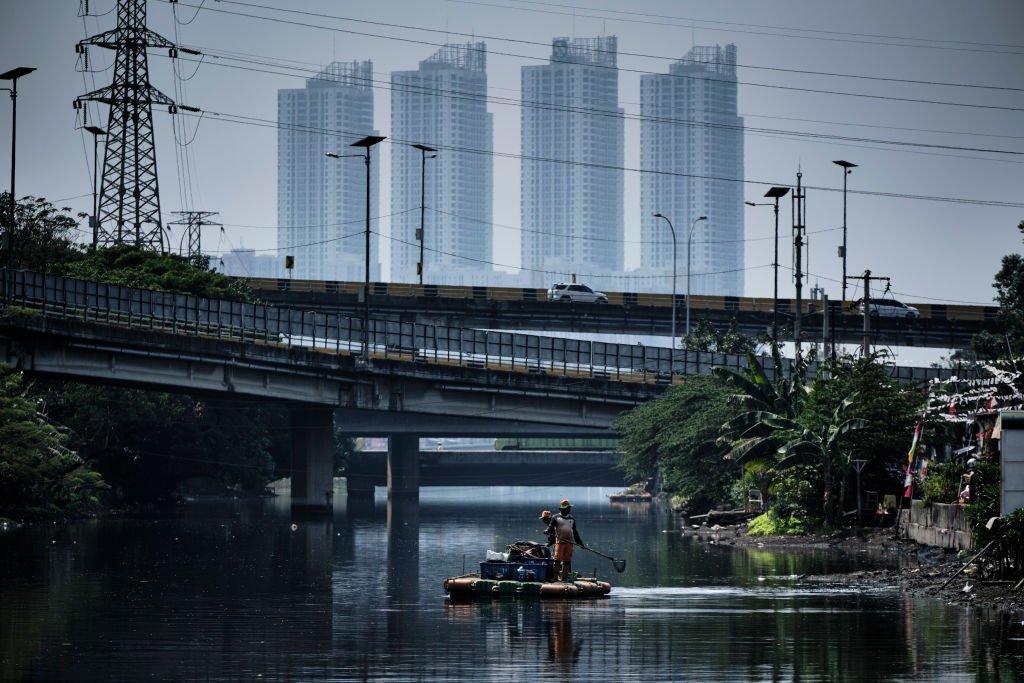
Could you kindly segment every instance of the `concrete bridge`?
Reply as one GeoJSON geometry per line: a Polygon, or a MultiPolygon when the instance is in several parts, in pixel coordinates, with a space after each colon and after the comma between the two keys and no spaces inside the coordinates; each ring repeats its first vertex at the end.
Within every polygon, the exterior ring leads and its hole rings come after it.
{"type": "MultiPolygon", "coordinates": [[[[292,408],[293,468],[293,503],[298,507],[326,508],[331,504],[334,423],[351,436],[389,436],[386,477],[390,496],[416,498],[419,484],[419,436],[611,436],[611,422],[618,414],[655,396],[690,372],[706,373],[716,366],[745,367],[745,358],[666,349],[374,320],[364,329],[362,320],[338,314],[211,299],[18,271],[3,274],[5,311],[0,319],[0,360],[29,373],[65,379],[199,394],[232,395],[287,402],[292,408]]],[[[916,382],[949,373],[927,368],[893,368],[898,378],[916,382]]]]}
{"type": "MultiPolygon", "coordinates": [[[[547,302],[545,290],[526,288],[417,285],[401,283],[372,283],[370,301],[375,317],[410,323],[501,330],[534,330],[670,336],[672,314],[671,295],[609,292],[609,304],[547,302]]],[[[918,318],[875,317],[872,321],[873,342],[880,345],[949,348],[966,348],[980,331],[996,331],[996,306],[913,304],[921,312],[918,318]]],[[[361,307],[362,283],[273,279],[253,279],[248,281],[262,300],[276,304],[357,315],[361,307]]],[[[764,298],[694,295],[691,304],[691,317],[723,328],[734,322],[746,335],[763,336],[772,324],[773,299],[764,298]]],[[[802,340],[816,343],[831,337],[839,343],[860,344],[863,338],[863,318],[857,311],[843,311],[839,301],[830,302],[830,324],[826,335],[821,302],[803,301],[802,340]]],[[[779,300],[779,322],[783,339],[790,340],[796,304],[792,299],[779,300]]],[[[675,308],[677,329],[683,329],[686,296],[678,295],[675,308]]]]}
{"type": "MultiPolygon", "coordinates": [[[[611,451],[423,451],[419,452],[419,486],[622,486],[627,483],[621,471],[617,469],[621,454],[611,451]]],[[[349,458],[346,473],[349,496],[372,496],[374,487],[387,485],[387,451],[360,451],[349,458]]]]}

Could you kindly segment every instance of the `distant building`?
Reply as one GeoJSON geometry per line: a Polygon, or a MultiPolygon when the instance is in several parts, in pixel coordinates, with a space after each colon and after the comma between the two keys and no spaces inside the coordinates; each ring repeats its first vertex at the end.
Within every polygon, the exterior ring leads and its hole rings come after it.
{"type": "Polygon", "coordinates": [[[682,59],[670,65],[669,74],[653,74],[641,76],[641,167],[646,173],[641,174],[641,269],[649,273],[665,273],[666,279],[656,281],[662,291],[671,291],[672,239],[666,222],[651,215],[658,211],[673,221],[678,241],[679,292],[683,293],[686,264],[686,236],[692,221],[703,214],[709,218],[695,224],[692,247],[692,292],[738,296],[744,292],[744,232],[743,189],[744,167],[743,119],[737,115],[736,46],[728,46],[695,47],[682,59]]]}
{"type": "Polygon", "coordinates": [[[228,275],[239,277],[258,278],[273,278],[286,277],[282,257],[265,254],[258,254],[254,249],[239,248],[231,250],[220,257],[219,261],[213,261],[211,265],[216,266],[216,269],[228,275]]]}
{"type": "Polygon", "coordinates": [[[491,275],[493,182],[492,160],[493,138],[492,114],[487,112],[486,46],[482,41],[460,45],[446,45],[421,63],[416,70],[396,71],[391,74],[391,133],[394,139],[411,144],[391,144],[391,281],[416,282],[420,250],[416,232],[420,227],[421,183],[421,152],[410,145],[415,142],[438,149],[435,158],[426,161],[424,283],[452,283],[456,280],[471,280],[475,284],[486,284],[491,275]]]}
{"type": "Polygon", "coordinates": [[[566,277],[537,271],[575,272],[598,289],[604,285],[586,275],[623,270],[623,197],[624,127],[618,100],[617,37],[609,36],[584,39],[554,38],[549,64],[522,67],[521,176],[521,260],[525,278],[538,287],[566,277]]]}
{"type": "MultiPolygon", "coordinates": [[[[348,146],[366,135],[375,135],[371,61],[357,62],[333,62],[315,77],[307,80],[305,88],[278,90],[278,245],[281,254],[295,256],[294,278],[302,279],[363,280],[365,263],[363,228],[366,208],[364,161],[358,158],[329,159],[324,156],[329,151],[352,155],[361,151],[348,146]]],[[[372,216],[378,216],[379,163],[373,163],[372,168],[370,207],[372,216]]],[[[374,234],[371,239],[371,278],[379,279],[378,240],[374,234]]],[[[379,147],[372,150],[374,162],[379,159],[379,147]]],[[[378,230],[375,219],[370,229],[378,230]]]]}

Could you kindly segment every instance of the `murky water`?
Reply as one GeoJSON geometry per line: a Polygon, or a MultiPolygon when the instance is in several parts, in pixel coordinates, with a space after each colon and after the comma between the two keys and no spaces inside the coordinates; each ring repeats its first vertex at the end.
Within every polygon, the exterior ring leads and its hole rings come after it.
{"type": "Polygon", "coordinates": [[[580,553],[576,567],[611,579],[615,587],[609,600],[574,603],[445,603],[442,578],[473,566],[486,549],[502,549],[508,541],[537,535],[539,509],[552,507],[565,491],[519,491],[429,491],[417,512],[378,505],[361,513],[339,511],[331,521],[291,520],[285,500],[237,504],[190,505],[174,515],[37,526],[0,537],[0,676],[5,679],[83,679],[486,680],[879,680],[1013,680],[1024,672],[1024,648],[1011,623],[989,612],[953,607],[891,591],[815,590],[788,579],[793,574],[841,570],[870,562],[866,557],[709,547],[664,531],[671,521],[644,510],[609,507],[599,490],[571,491],[584,540],[627,559],[627,572],[616,576],[607,561],[580,553]]]}

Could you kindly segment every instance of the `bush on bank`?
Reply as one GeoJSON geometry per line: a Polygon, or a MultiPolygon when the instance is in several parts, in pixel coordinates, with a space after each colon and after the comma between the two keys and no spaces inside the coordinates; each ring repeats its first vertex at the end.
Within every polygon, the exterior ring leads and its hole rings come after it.
{"type": "MultiPolygon", "coordinates": [[[[203,401],[185,395],[41,380],[28,387],[20,399],[4,396],[16,406],[14,422],[25,432],[32,419],[53,422],[48,439],[40,441],[35,456],[30,448],[11,449],[4,439],[0,462],[6,486],[25,488],[24,496],[4,495],[0,502],[14,517],[41,511],[77,513],[95,511],[100,503],[139,504],[171,498],[180,482],[199,476],[219,482],[226,490],[257,491],[290,463],[290,440],[287,410],[282,406],[235,401],[203,401]],[[33,419],[27,410],[41,407],[33,419]]],[[[244,284],[211,269],[207,256],[190,258],[124,246],[92,249],[75,241],[81,217],[39,198],[27,197],[17,203],[19,234],[15,254],[21,268],[116,284],[235,300],[249,300],[252,296],[244,284]]],[[[35,314],[31,311],[7,310],[7,314],[35,314]]]]}

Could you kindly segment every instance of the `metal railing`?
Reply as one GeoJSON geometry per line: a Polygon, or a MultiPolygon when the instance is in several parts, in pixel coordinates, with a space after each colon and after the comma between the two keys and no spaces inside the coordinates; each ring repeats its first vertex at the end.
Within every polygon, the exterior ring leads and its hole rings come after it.
{"type": "MultiPolygon", "coordinates": [[[[666,384],[683,375],[708,374],[716,367],[746,368],[746,356],[665,348],[438,325],[428,325],[371,318],[364,339],[362,318],[335,313],[210,298],[95,282],[28,271],[3,272],[3,302],[36,310],[45,314],[138,329],[156,329],[176,334],[260,343],[360,357],[365,341],[368,358],[454,365],[470,368],[666,384]]],[[[949,369],[892,367],[893,378],[903,381],[923,381],[952,375],[949,369]]],[[[770,377],[776,372],[771,357],[760,360],[770,377]]],[[[783,371],[790,372],[792,360],[783,358],[783,371]]]]}

